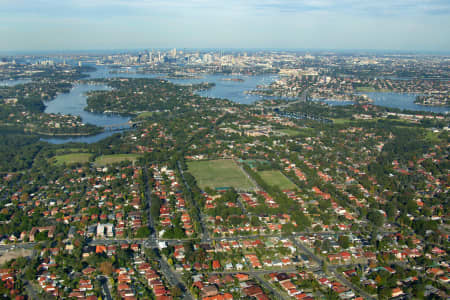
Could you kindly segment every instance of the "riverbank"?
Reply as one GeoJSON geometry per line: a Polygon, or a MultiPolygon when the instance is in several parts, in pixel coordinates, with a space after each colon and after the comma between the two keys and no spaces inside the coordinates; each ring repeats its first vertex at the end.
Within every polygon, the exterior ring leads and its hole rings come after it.
{"type": "Polygon", "coordinates": [[[93,136],[101,133],[105,131],[103,130],[95,132],[77,133],[63,133],[43,132],[39,131],[27,130],[25,128],[24,132],[37,134],[40,135],[50,137],[69,137],[67,138],[74,137],[84,137],[93,136]]]}
{"type": "Polygon", "coordinates": [[[98,129],[94,131],[90,131],[86,134],[82,133],[67,134],[57,133],[48,134],[47,131],[39,130],[42,135],[49,138],[44,138],[46,141],[57,144],[71,141],[78,142],[94,142],[116,133],[120,130],[124,130],[129,128],[128,122],[131,118],[130,114],[127,116],[111,113],[104,114],[103,112],[96,113],[86,110],[88,93],[94,91],[110,91],[112,88],[102,83],[91,84],[83,82],[79,82],[66,94],[60,94],[54,99],[45,103],[46,107],[45,112],[49,114],[54,114],[73,115],[79,117],[86,126],[94,126],[98,129]],[[105,130],[105,127],[113,127],[116,126],[118,130],[105,130]]]}

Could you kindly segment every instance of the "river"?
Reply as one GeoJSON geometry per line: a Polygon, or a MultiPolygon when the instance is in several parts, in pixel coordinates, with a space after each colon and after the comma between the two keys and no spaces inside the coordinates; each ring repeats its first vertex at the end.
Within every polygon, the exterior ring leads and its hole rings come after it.
{"type": "MultiPolygon", "coordinates": [[[[363,93],[373,100],[372,104],[385,107],[403,109],[413,111],[422,111],[438,113],[448,113],[449,110],[448,107],[436,106],[426,106],[415,104],[414,102],[416,98],[417,94],[409,93],[380,92],[370,92],[366,93],[363,93]]],[[[325,100],[313,100],[316,101],[323,102],[333,106],[346,105],[350,105],[354,103],[353,101],[326,100],[325,100]]]]}
{"type": "Polygon", "coordinates": [[[374,100],[373,104],[383,106],[408,110],[417,111],[425,111],[439,113],[448,113],[448,107],[436,106],[427,106],[415,104],[414,101],[416,98],[417,94],[405,93],[379,92],[372,92],[368,93],[364,93],[370,98],[374,100]]]}
{"type": "MultiPolygon", "coordinates": [[[[168,79],[168,81],[178,84],[182,84],[186,85],[204,82],[213,82],[217,85],[208,91],[198,91],[199,95],[218,98],[226,98],[239,103],[243,103],[247,104],[263,98],[257,95],[247,95],[243,92],[255,89],[257,85],[269,84],[278,77],[272,74],[268,75],[244,76],[212,75],[207,74],[200,78],[178,79],[168,79]],[[225,80],[228,78],[242,78],[244,82],[225,80]]],[[[101,126],[120,124],[126,123],[131,117],[123,117],[118,115],[93,113],[85,111],[86,103],[87,98],[85,94],[90,91],[99,90],[109,90],[110,88],[105,85],[97,85],[79,84],[73,87],[70,92],[65,94],[60,94],[53,100],[45,102],[46,107],[45,113],[56,113],[76,115],[81,117],[83,122],[101,126]]],[[[122,77],[133,78],[153,78],[164,77],[164,74],[141,74],[133,71],[124,73],[110,73],[110,68],[103,66],[96,66],[97,70],[89,74],[91,79],[102,78],[122,77]]],[[[118,132],[106,131],[92,136],[58,138],[41,138],[45,141],[56,144],[71,142],[93,143],[118,132]]],[[[123,126],[123,130],[129,128],[129,126],[123,126]]]]}
{"type": "MultiPolygon", "coordinates": [[[[110,125],[123,124],[129,121],[131,117],[125,117],[118,115],[110,114],[92,113],[84,110],[87,104],[86,99],[87,101],[86,93],[90,91],[101,90],[111,90],[107,85],[98,85],[78,84],[73,87],[69,93],[58,94],[54,100],[48,101],[45,102],[46,108],[44,113],[59,113],[68,115],[68,114],[80,116],[83,122],[93,124],[99,126],[105,126],[110,125]]],[[[41,138],[45,141],[56,144],[71,142],[75,142],[92,143],[98,141],[115,133],[112,131],[106,131],[99,134],[91,136],[56,138],[41,138]]],[[[123,129],[129,128],[128,124],[120,127],[123,129]]]]}
{"type": "MultiPolygon", "coordinates": [[[[247,104],[266,98],[273,98],[256,95],[251,95],[245,94],[245,91],[254,90],[259,85],[268,85],[279,77],[273,74],[267,74],[251,76],[241,75],[203,74],[198,78],[177,79],[169,78],[167,80],[173,83],[186,85],[207,82],[215,83],[215,86],[208,90],[198,92],[199,95],[215,98],[225,98],[238,103],[247,104]],[[243,81],[226,80],[232,78],[241,78],[243,81]]],[[[81,117],[83,122],[101,126],[126,123],[130,118],[116,115],[92,113],[84,111],[86,104],[85,92],[96,90],[108,90],[109,87],[102,85],[96,85],[78,84],[67,94],[59,94],[54,100],[46,102],[47,107],[45,113],[57,113],[77,115],[81,117]]],[[[373,104],[383,106],[410,110],[427,111],[442,113],[448,113],[448,108],[442,107],[431,107],[414,104],[416,94],[380,93],[367,93],[367,95],[374,100],[373,104]]],[[[119,73],[110,73],[111,69],[106,66],[96,66],[97,70],[89,74],[91,79],[102,78],[122,77],[133,78],[153,78],[164,77],[164,74],[147,74],[137,73],[135,68],[128,68],[129,72],[121,72],[125,69],[118,69],[119,73]]],[[[93,136],[66,138],[42,138],[46,141],[57,144],[71,142],[77,142],[92,143],[100,140],[115,133],[111,131],[107,131],[93,136]]],[[[342,101],[327,100],[323,101],[331,105],[348,105],[354,103],[350,101],[342,101]]],[[[125,125],[123,129],[127,128],[125,125]]]]}
{"type": "MultiPolygon", "coordinates": [[[[213,74],[196,74],[197,78],[185,78],[181,79],[177,78],[167,78],[167,80],[175,84],[185,85],[196,84],[204,82],[215,83],[215,86],[208,90],[196,92],[198,94],[207,97],[228,99],[238,103],[249,104],[262,99],[271,98],[258,95],[249,95],[245,94],[245,91],[254,90],[259,85],[267,85],[279,78],[277,74],[266,74],[249,76],[247,75],[235,75],[213,74]],[[236,79],[238,78],[244,81],[234,81],[228,79],[236,79]]],[[[165,74],[147,74],[137,73],[137,68],[118,69],[114,71],[120,71],[115,73],[110,73],[110,69],[105,66],[96,66],[97,70],[89,74],[92,79],[117,77],[140,78],[164,78],[165,74]],[[129,69],[129,72],[124,71],[129,69]]]]}
{"type": "Polygon", "coordinates": [[[25,84],[31,82],[31,79],[15,79],[11,80],[0,80],[0,86],[12,86],[20,84],[25,84]]]}

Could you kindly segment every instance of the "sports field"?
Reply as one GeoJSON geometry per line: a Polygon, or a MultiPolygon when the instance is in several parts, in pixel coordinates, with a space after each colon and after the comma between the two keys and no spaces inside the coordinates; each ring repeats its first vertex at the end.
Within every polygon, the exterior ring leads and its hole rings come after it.
{"type": "Polygon", "coordinates": [[[50,159],[50,161],[58,165],[67,164],[67,165],[71,164],[80,163],[85,163],[89,161],[89,160],[92,156],[92,154],[88,153],[72,153],[70,154],[60,155],[54,156],[54,157],[50,159]]]}
{"type": "Polygon", "coordinates": [[[137,119],[144,119],[152,117],[154,114],[154,112],[144,112],[140,113],[137,117],[137,119]]]}
{"type": "Polygon", "coordinates": [[[115,154],[111,155],[104,155],[100,156],[95,160],[94,164],[97,166],[103,166],[124,161],[130,161],[134,163],[141,155],[137,154],[115,154]]]}
{"type": "Polygon", "coordinates": [[[299,131],[294,129],[279,129],[281,130],[277,130],[277,132],[290,136],[295,136],[299,134],[299,131]]]}
{"type": "Polygon", "coordinates": [[[278,170],[274,170],[270,171],[264,171],[258,172],[258,174],[268,185],[277,186],[282,190],[288,189],[292,190],[296,190],[297,186],[290,181],[287,177],[278,170]]]}
{"type": "Polygon", "coordinates": [[[208,161],[195,161],[187,163],[189,172],[195,177],[200,188],[211,187],[211,188],[228,187],[232,187],[243,190],[251,190],[255,188],[255,186],[247,176],[233,160],[212,160],[208,161]]]}

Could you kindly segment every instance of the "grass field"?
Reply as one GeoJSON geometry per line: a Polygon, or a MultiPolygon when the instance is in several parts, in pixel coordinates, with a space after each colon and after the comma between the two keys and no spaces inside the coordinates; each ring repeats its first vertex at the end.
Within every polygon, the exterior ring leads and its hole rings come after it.
{"type": "Polygon", "coordinates": [[[140,113],[137,117],[138,119],[142,119],[149,118],[153,116],[154,112],[142,112],[144,113],[140,113]]]}
{"type": "Polygon", "coordinates": [[[256,188],[251,181],[233,160],[212,160],[210,161],[198,161],[188,162],[188,168],[190,173],[195,177],[200,188],[211,187],[211,188],[226,187],[233,187],[237,189],[248,190],[256,188]]]}
{"type": "Polygon", "coordinates": [[[10,250],[4,254],[0,256],[0,264],[2,264],[2,265],[7,262],[13,260],[11,259],[16,259],[20,257],[28,257],[33,255],[33,251],[29,249],[18,249],[14,250],[10,250]]]}
{"type": "Polygon", "coordinates": [[[334,118],[332,119],[334,124],[347,124],[353,121],[348,118],[334,118]]]}
{"type": "Polygon", "coordinates": [[[57,155],[50,159],[50,161],[58,165],[66,164],[83,163],[88,162],[89,160],[92,156],[92,154],[88,153],[71,153],[73,154],[57,155]]]}
{"type": "Polygon", "coordinates": [[[258,176],[259,174],[263,180],[268,184],[273,186],[277,186],[282,190],[288,189],[292,190],[296,190],[297,186],[290,181],[287,177],[278,170],[274,170],[272,171],[264,171],[258,172],[258,176]]]}
{"type": "Polygon", "coordinates": [[[95,160],[94,164],[97,166],[103,166],[124,161],[130,161],[134,163],[141,155],[137,154],[115,154],[111,155],[104,155],[100,156],[95,160]]]}
{"type": "Polygon", "coordinates": [[[310,128],[298,128],[294,129],[289,128],[285,129],[281,129],[276,131],[289,136],[297,136],[306,137],[314,135],[315,132],[314,129],[310,128]]]}
{"type": "Polygon", "coordinates": [[[281,129],[276,131],[286,135],[291,136],[295,136],[299,134],[299,131],[294,129],[281,129]]]}
{"type": "Polygon", "coordinates": [[[439,143],[441,140],[438,133],[435,133],[430,130],[427,130],[425,136],[425,140],[429,141],[433,143],[439,143]]]}

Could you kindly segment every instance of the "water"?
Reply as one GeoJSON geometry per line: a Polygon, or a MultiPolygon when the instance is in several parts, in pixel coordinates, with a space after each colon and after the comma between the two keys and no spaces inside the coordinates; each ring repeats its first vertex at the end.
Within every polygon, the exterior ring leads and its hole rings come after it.
{"type": "Polygon", "coordinates": [[[448,113],[448,107],[430,106],[426,106],[415,104],[414,102],[416,98],[417,94],[403,93],[395,93],[387,92],[389,93],[379,92],[371,92],[369,93],[364,93],[370,98],[374,100],[373,104],[381,106],[410,110],[415,111],[425,111],[439,113],[448,113]]]}
{"type": "Polygon", "coordinates": [[[25,84],[31,82],[31,79],[17,79],[13,80],[0,80],[0,86],[14,86],[20,84],[25,84]]]}
{"type": "MultiPolygon", "coordinates": [[[[414,102],[416,98],[417,94],[407,93],[381,92],[369,92],[367,93],[363,93],[373,100],[373,104],[379,106],[409,110],[414,111],[422,111],[438,113],[448,113],[448,107],[430,106],[426,106],[415,104],[414,102]]],[[[354,101],[324,100],[313,100],[326,103],[332,106],[349,105],[354,104],[354,101]]]]}
{"type": "Polygon", "coordinates": [[[89,144],[97,142],[116,133],[119,133],[116,131],[106,131],[99,134],[91,136],[72,137],[54,138],[41,138],[42,141],[44,141],[48,142],[52,144],[62,144],[72,142],[81,143],[85,143],[89,144]]]}
{"type": "Polygon", "coordinates": [[[271,74],[256,75],[250,76],[234,76],[218,74],[216,75],[206,75],[201,79],[169,79],[169,81],[178,84],[194,84],[204,82],[215,83],[215,86],[208,90],[196,92],[201,96],[213,98],[219,98],[228,99],[235,102],[243,104],[249,104],[259,100],[273,98],[257,95],[245,94],[245,91],[255,90],[258,85],[267,85],[276,80],[279,76],[271,74]],[[238,78],[245,80],[243,82],[226,80],[223,79],[238,78]]]}
{"type": "MultiPolygon", "coordinates": [[[[85,94],[89,91],[104,90],[111,90],[107,85],[100,85],[78,84],[71,89],[70,93],[60,94],[53,100],[45,102],[46,108],[44,113],[58,113],[68,115],[73,115],[80,116],[83,122],[100,126],[123,124],[129,121],[131,117],[126,117],[118,115],[110,114],[93,113],[84,110],[87,104],[86,100],[87,98],[85,94]]],[[[70,142],[76,142],[91,143],[96,142],[117,132],[110,131],[106,131],[99,134],[91,136],[72,137],[62,138],[43,138],[42,140],[47,141],[51,143],[58,144],[70,142]]],[[[129,125],[124,125],[119,128],[125,129],[130,127],[128,126],[129,125]]]]}
{"type": "Polygon", "coordinates": [[[324,99],[326,100],[318,99],[313,99],[313,101],[322,102],[323,102],[331,106],[340,106],[351,105],[355,103],[352,101],[344,101],[334,100],[324,99]]]}
{"type": "MultiPolygon", "coordinates": [[[[217,74],[205,74],[201,78],[171,79],[167,79],[172,83],[185,85],[206,82],[216,83],[216,86],[208,90],[198,92],[198,95],[215,98],[223,98],[231,100],[238,103],[247,104],[263,99],[272,99],[273,97],[262,96],[258,95],[248,95],[243,92],[253,90],[259,85],[268,85],[279,77],[273,74],[269,74],[250,76],[243,75],[239,76],[217,74]],[[229,78],[240,78],[244,80],[243,82],[223,80],[229,78]]],[[[109,90],[110,88],[105,85],[96,85],[78,84],[67,94],[60,94],[53,100],[45,103],[47,106],[45,113],[57,113],[77,115],[81,117],[83,122],[101,126],[126,123],[130,118],[117,115],[92,113],[83,110],[86,106],[86,92],[96,90],[109,90]]],[[[433,107],[421,106],[413,103],[416,95],[412,94],[382,93],[377,92],[366,94],[375,101],[373,104],[388,107],[421,111],[427,111],[443,113],[448,113],[448,108],[442,107],[433,107]]],[[[163,74],[140,74],[135,72],[137,68],[129,68],[130,73],[110,73],[111,69],[105,66],[96,66],[97,70],[90,73],[90,78],[112,78],[116,77],[139,78],[154,78],[163,77],[163,74]]],[[[80,137],[66,138],[47,138],[42,140],[57,144],[71,142],[76,142],[91,143],[96,142],[115,133],[111,131],[107,131],[97,135],[80,137]]],[[[354,103],[350,101],[320,100],[331,105],[349,105],[354,103]]],[[[124,125],[124,129],[129,127],[124,125]]]]}
{"type": "MultiPolygon", "coordinates": [[[[258,95],[251,95],[245,94],[245,91],[255,90],[258,85],[267,85],[279,78],[278,75],[268,74],[250,76],[242,75],[238,76],[234,75],[212,74],[201,74],[199,78],[168,78],[167,80],[175,84],[187,85],[192,84],[196,84],[204,82],[215,83],[216,85],[210,89],[205,91],[198,91],[197,94],[206,97],[228,99],[241,104],[249,104],[262,99],[272,99],[273,97],[262,96],[258,95]],[[245,80],[242,82],[225,80],[223,79],[238,78],[245,80]]],[[[110,73],[108,68],[104,66],[96,66],[97,70],[91,73],[90,74],[90,78],[112,78],[116,77],[139,78],[158,78],[165,76],[162,74],[144,74],[136,73],[136,68],[129,68],[130,72],[116,73],[110,73]]],[[[119,69],[116,71],[122,71],[125,69],[119,69]]]]}

